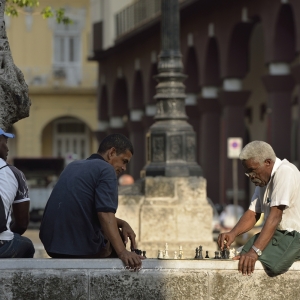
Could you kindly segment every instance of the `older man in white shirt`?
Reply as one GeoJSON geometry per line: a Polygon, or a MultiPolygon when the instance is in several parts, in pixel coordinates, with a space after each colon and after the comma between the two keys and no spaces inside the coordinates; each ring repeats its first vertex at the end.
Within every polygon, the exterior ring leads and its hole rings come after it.
{"type": "Polygon", "coordinates": [[[262,141],[253,141],[245,146],[242,150],[239,157],[246,172],[245,173],[256,186],[249,208],[230,232],[224,233],[219,236],[218,241],[220,248],[229,247],[238,235],[248,231],[253,227],[263,212],[265,216],[265,222],[261,232],[250,239],[245,245],[240,255],[233,259],[239,259],[239,265],[238,270],[244,275],[250,275],[254,270],[255,262],[259,259],[270,275],[277,275],[283,273],[292,265],[294,261],[300,259],[300,172],[296,167],[285,159],[281,160],[277,158],[274,151],[270,145],[262,141]]]}

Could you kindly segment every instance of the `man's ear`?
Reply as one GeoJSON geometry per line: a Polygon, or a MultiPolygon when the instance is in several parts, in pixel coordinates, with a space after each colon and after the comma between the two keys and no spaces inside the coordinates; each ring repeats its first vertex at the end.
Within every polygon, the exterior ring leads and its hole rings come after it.
{"type": "Polygon", "coordinates": [[[272,161],[271,159],[266,159],[265,162],[266,166],[269,167],[271,165],[272,161]]]}
{"type": "Polygon", "coordinates": [[[107,157],[109,161],[112,157],[116,156],[116,149],[113,147],[109,149],[107,153],[107,157]]]}

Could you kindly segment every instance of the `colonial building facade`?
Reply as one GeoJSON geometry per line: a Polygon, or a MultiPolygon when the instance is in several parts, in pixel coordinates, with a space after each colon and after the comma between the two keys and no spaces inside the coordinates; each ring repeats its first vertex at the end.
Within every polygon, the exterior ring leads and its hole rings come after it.
{"type": "Polygon", "coordinates": [[[64,166],[64,161],[85,158],[97,150],[97,140],[94,133],[97,129],[97,64],[87,60],[91,49],[90,4],[89,0],[50,0],[41,2],[41,8],[20,10],[17,18],[6,17],[6,29],[15,64],[21,69],[29,86],[29,94],[31,101],[30,117],[15,123],[12,129],[16,135],[16,139],[9,140],[9,161],[18,165],[29,179],[30,186],[43,185],[48,183],[47,176],[54,174],[58,175],[64,166]],[[55,8],[64,7],[68,16],[72,19],[73,23],[69,25],[59,24],[54,19],[44,20],[40,14],[41,9],[47,6],[55,8]]]}
{"type": "MultiPolygon", "coordinates": [[[[244,144],[254,140],[264,140],[271,144],[280,159],[286,158],[298,166],[300,143],[298,92],[300,80],[300,63],[298,55],[300,48],[300,0],[180,0],[181,34],[181,50],[186,76],[186,110],[189,120],[197,134],[197,158],[207,182],[207,194],[214,202],[225,204],[232,200],[232,161],[227,158],[227,138],[232,137],[242,137],[244,144]]],[[[136,151],[130,167],[130,173],[137,179],[147,162],[145,144],[146,133],[153,122],[156,110],[156,104],[154,99],[156,83],[154,76],[158,73],[157,62],[160,51],[160,0],[118,1],[119,7],[114,0],[94,0],[90,2],[98,13],[93,16],[93,54],[90,59],[98,62],[99,68],[98,95],[98,125],[97,134],[99,141],[108,133],[117,131],[128,135],[133,142],[136,151]]],[[[240,165],[238,179],[240,204],[247,207],[252,189],[240,165]]]]}

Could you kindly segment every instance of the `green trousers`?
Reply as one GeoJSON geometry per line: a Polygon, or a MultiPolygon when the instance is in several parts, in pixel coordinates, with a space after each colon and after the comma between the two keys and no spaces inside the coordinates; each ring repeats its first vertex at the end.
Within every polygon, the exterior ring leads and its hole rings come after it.
{"type": "MultiPolygon", "coordinates": [[[[276,230],[271,240],[258,259],[263,265],[270,276],[275,276],[283,273],[289,269],[293,262],[300,259],[300,233],[296,231],[289,232],[287,231],[276,230]]],[[[242,250],[242,254],[248,252],[258,237],[260,233],[258,233],[251,238],[244,246],[242,250]]]]}

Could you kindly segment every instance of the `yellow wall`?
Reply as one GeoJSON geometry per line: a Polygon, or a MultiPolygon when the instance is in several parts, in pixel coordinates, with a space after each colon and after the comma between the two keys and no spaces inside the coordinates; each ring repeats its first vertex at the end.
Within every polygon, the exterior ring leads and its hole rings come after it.
{"type": "MultiPolygon", "coordinates": [[[[30,112],[30,117],[13,124],[17,135],[16,140],[17,148],[15,152],[20,157],[34,157],[51,156],[52,148],[52,129],[49,124],[56,119],[62,117],[74,117],[84,122],[93,133],[97,128],[97,100],[96,96],[97,64],[87,60],[89,53],[89,40],[91,32],[89,4],[91,0],[64,0],[58,1],[54,0],[40,1],[40,8],[50,5],[55,8],[66,6],[73,8],[85,9],[85,27],[82,32],[81,41],[82,48],[81,55],[81,59],[83,70],[83,81],[81,85],[74,87],[61,86],[55,87],[50,81],[45,85],[37,87],[28,85],[32,104],[30,112]]],[[[7,33],[13,57],[15,64],[24,72],[26,83],[31,70],[42,75],[48,72],[51,75],[53,55],[53,38],[52,21],[44,20],[39,13],[34,12],[31,31],[26,28],[26,15],[21,12],[17,18],[9,18],[7,29],[7,33]]],[[[96,151],[98,145],[95,137],[91,133],[91,152],[96,151]]]]}

